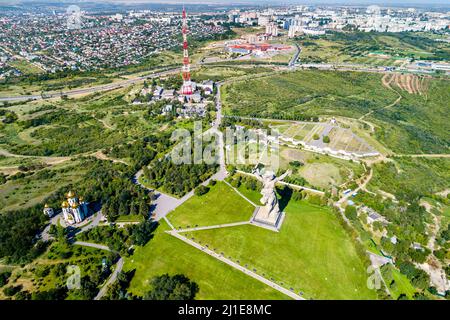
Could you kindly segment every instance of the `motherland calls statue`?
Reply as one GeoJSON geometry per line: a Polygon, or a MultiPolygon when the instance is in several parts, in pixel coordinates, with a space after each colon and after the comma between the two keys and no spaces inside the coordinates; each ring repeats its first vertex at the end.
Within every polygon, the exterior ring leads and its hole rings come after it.
{"type": "Polygon", "coordinates": [[[258,169],[254,173],[258,180],[263,183],[263,188],[261,191],[262,196],[263,196],[260,200],[263,205],[264,205],[258,213],[260,217],[268,222],[275,223],[280,213],[280,210],[277,197],[275,191],[275,187],[276,183],[282,180],[292,172],[289,170],[284,173],[284,174],[277,178],[273,171],[267,171],[262,175],[258,169]]]}

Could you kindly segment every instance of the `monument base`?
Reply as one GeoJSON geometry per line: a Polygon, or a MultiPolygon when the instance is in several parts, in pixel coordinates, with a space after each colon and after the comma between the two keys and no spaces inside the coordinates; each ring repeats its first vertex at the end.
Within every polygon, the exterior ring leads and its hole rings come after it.
{"type": "Polygon", "coordinates": [[[250,222],[256,225],[270,229],[274,231],[278,231],[281,227],[282,223],[284,219],[284,212],[281,212],[276,215],[272,215],[268,216],[266,207],[259,206],[255,208],[254,213],[250,222]]]}

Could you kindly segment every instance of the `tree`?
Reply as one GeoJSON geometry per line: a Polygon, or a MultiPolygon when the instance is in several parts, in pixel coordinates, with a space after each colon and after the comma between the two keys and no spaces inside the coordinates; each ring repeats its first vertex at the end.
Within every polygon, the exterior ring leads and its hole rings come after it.
{"type": "Polygon", "coordinates": [[[320,138],[318,134],[314,134],[313,137],[314,140],[319,140],[320,138]]]}
{"type": "Polygon", "coordinates": [[[201,185],[197,187],[194,192],[196,196],[201,196],[209,192],[210,189],[208,187],[201,185]]]}
{"type": "Polygon", "coordinates": [[[167,274],[157,277],[153,278],[151,282],[152,290],[147,293],[144,297],[145,300],[194,300],[195,295],[199,290],[198,285],[194,282],[189,280],[186,276],[179,274],[171,277],[167,274]]]}
{"type": "Polygon", "coordinates": [[[10,276],[11,276],[11,272],[7,271],[3,271],[5,272],[0,273],[0,287],[2,287],[7,283],[10,276]]]}
{"type": "Polygon", "coordinates": [[[58,287],[50,289],[47,291],[43,291],[33,292],[31,298],[33,300],[64,300],[67,296],[67,287],[63,286],[65,287],[58,287]]]}
{"type": "Polygon", "coordinates": [[[355,221],[357,218],[357,211],[356,207],[349,205],[345,208],[345,214],[348,219],[355,221]]]}
{"type": "Polygon", "coordinates": [[[322,137],[324,138],[322,139],[324,143],[328,143],[326,144],[330,143],[330,139],[329,136],[326,135],[322,137]]]}
{"type": "Polygon", "coordinates": [[[139,245],[140,246],[144,246],[153,236],[153,232],[156,228],[158,224],[156,223],[158,222],[154,222],[147,220],[135,226],[132,230],[131,239],[133,244],[139,245]]]}

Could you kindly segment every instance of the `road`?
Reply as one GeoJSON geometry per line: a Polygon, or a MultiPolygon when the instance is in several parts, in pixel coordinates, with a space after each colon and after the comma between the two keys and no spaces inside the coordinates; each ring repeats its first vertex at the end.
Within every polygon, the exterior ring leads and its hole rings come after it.
{"type": "Polygon", "coordinates": [[[122,270],[124,262],[122,256],[118,261],[113,272],[110,276],[106,283],[105,283],[99,291],[97,295],[94,299],[95,300],[101,300],[102,297],[107,293],[109,286],[117,280],[117,277],[118,275],[122,270]]]}
{"type": "Polygon", "coordinates": [[[290,61],[289,63],[289,67],[291,67],[291,68],[295,66],[295,64],[297,61],[300,55],[302,50],[301,49],[299,45],[297,44],[295,44],[296,48],[296,52],[293,57],[290,61]]]}
{"type": "MultiPolygon", "coordinates": [[[[181,198],[177,198],[160,192],[154,189],[149,188],[143,185],[139,180],[144,171],[142,169],[137,172],[133,178],[133,183],[153,192],[156,198],[152,203],[154,219],[158,221],[174,210],[194,195],[194,190],[192,190],[181,198]]],[[[208,185],[210,180],[222,181],[227,177],[228,173],[226,169],[224,147],[224,141],[222,132],[219,130],[222,122],[222,107],[220,93],[220,89],[221,83],[217,84],[216,105],[216,119],[211,129],[206,132],[212,131],[218,135],[219,163],[219,170],[211,177],[202,183],[202,185],[208,185]]]]}
{"type": "Polygon", "coordinates": [[[295,300],[306,300],[299,295],[279,285],[274,282],[269,280],[258,274],[236,263],[220,254],[217,253],[181,235],[174,230],[166,232],[177,238],[197,249],[228,265],[261,282],[290,297],[295,300]]]}
{"type": "MultiPolygon", "coordinates": [[[[44,93],[44,99],[56,98],[63,96],[70,96],[84,94],[88,94],[97,92],[110,90],[128,86],[149,79],[161,77],[181,72],[181,68],[176,68],[168,70],[157,72],[149,75],[136,77],[131,79],[124,80],[115,82],[110,84],[94,86],[87,88],[75,89],[62,92],[56,92],[44,93]]],[[[38,100],[43,99],[42,95],[40,94],[38,95],[26,95],[7,97],[0,97],[0,102],[5,101],[15,101],[34,100],[38,100]]]]}
{"type": "MultiPolygon", "coordinates": [[[[114,270],[106,282],[101,288],[94,299],[95,300],[101,300],[102,297],[107,293],[109,286],[117,280],[117,278],[118,274],[122,271],[123,267],[124,261],[122,257],[120,257],[115,266],[114,270]]],[[[113,251],[108,247],[104,245],[94,243],[79,241],[77,241],[73,244],[83,246],[94,248],[111,252],[113,251]]]]}

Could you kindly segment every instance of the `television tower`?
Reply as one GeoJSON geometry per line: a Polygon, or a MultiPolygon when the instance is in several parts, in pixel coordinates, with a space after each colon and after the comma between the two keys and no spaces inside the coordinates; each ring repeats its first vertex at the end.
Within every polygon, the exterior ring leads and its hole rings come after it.
{"type": "Polygon", "coordinates": [[[188,31],[187,26],[187,17],[185,8],[183,6],[182,19],[182,24],[183,46],[183,65],[182,70],[183,84],[181,90],[181,95],[192,95],[193,92],[192,87],[190,75],[190,66],[188,49],[187,34],[188,31]]]}

